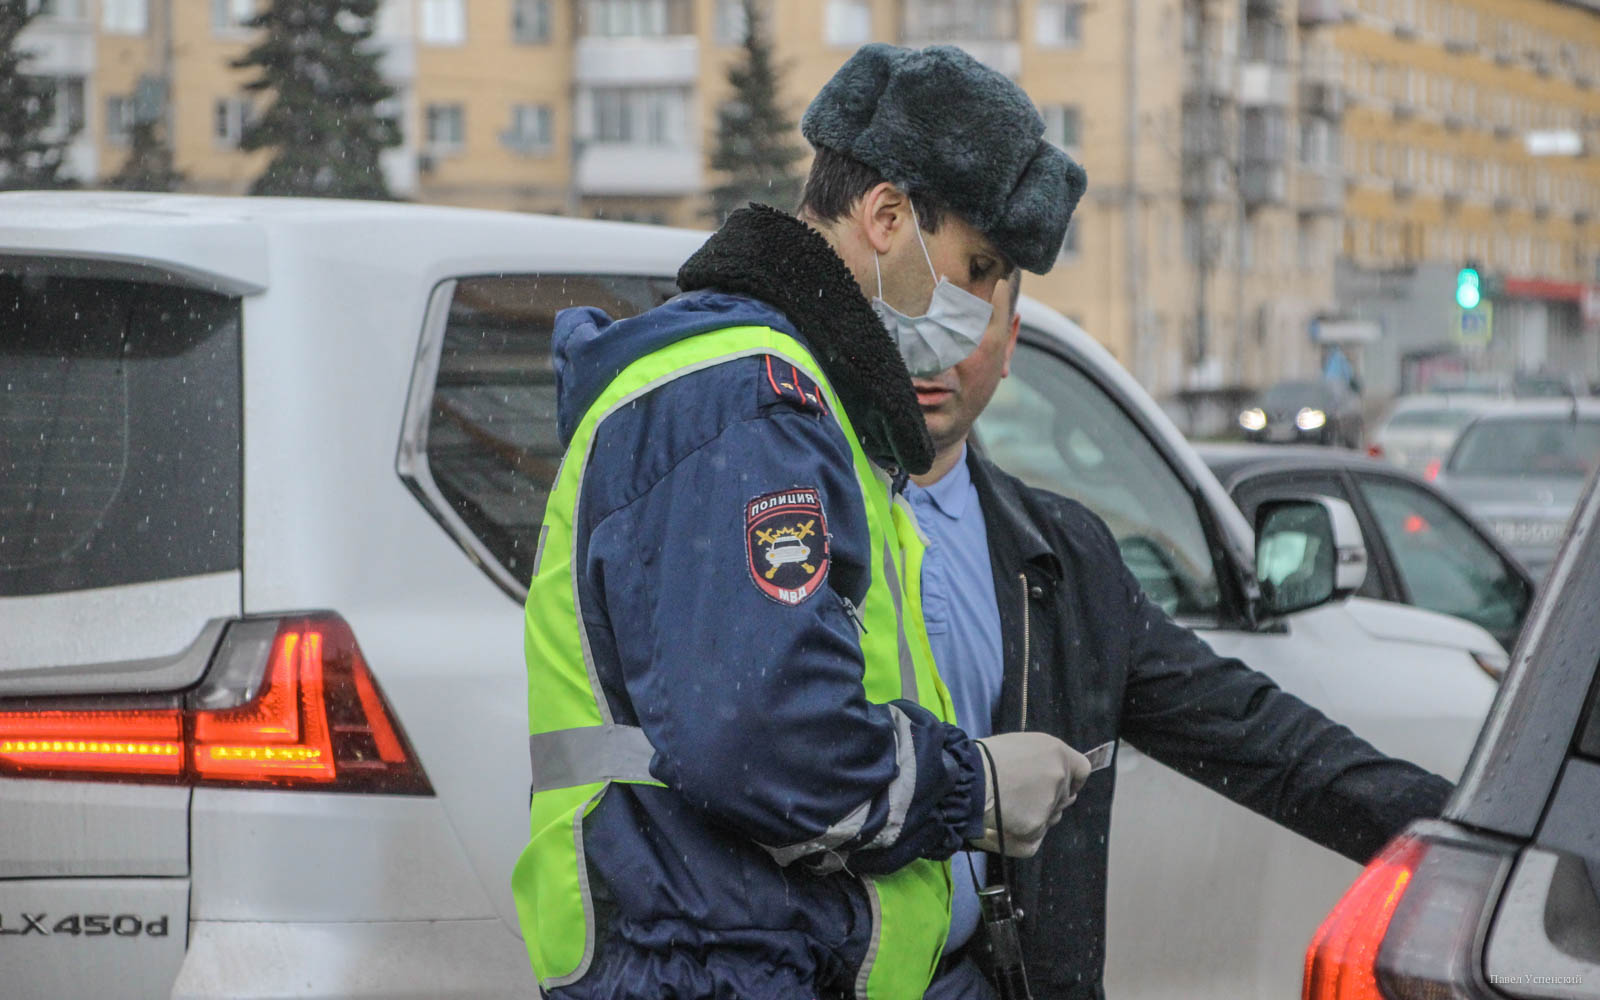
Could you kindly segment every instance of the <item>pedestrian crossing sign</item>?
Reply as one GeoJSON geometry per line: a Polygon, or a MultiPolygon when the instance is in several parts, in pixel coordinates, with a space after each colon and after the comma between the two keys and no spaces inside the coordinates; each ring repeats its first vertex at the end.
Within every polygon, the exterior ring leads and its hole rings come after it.
{"type": "Polygon", "coordinates": [[[1454,317],[1454,334],[1457,341],[1469,344],[1487,344],[1492,339],[1493,325],[1493,305],[1487,300],[1482,300],[1474,309],[1456,309],[1454,317]]]}

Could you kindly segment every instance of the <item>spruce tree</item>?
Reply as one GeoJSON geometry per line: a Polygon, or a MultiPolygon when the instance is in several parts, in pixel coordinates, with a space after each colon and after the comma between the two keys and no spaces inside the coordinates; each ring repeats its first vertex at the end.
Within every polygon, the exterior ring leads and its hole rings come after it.
{"type": "Polygon", "coordinates": [[[710,162],[713,169],[727,173],[726,180],[711,191],[712,213],[719,221],[753,200],[791,210],[797,205],[802,181],[794,167],[805,155],[805,149],[795,141],[797,124],[787,115],[780,102],[780,69],[774,64],[773,47],[756,0],[744,0],[745,32],[743,58],[730,67],[727,75],[735,96],[720,109],[716,145],[710,162]]]}
{"type": "Polygon", "coordinates": [[[118,172],[106,181],[106,187],[121,190],[167,192],[177,190],[185,176],[175,168],[173,151],[165,140],[161,122],[153,120],[139,120],[132,127],[130,133],[130,151],[118,172]]]}
{"type": "Polygon", "coordinates": [[[395,93],[381,78],[378,53],[370,44],[379,0],[272,0],[249,25],[264,32],[262,40],[232,65],[236,68],[256,68],[261,74],[245,85],[252,93],[273,95],[273,103],[243,130],[242,150],[273,149],[273,159],[251,188],[251,194],[384,199],[392,198],[379,164],[379,153],[401,143],[397,122],[378,113],[376,106],[395,93]]]}
{"type": "Polygon", "coordinates": [[[59,173],[71,136],[50,139],[47,135],[54,118],[54,84],[50,79],[27,75],[25,71],[33,55],[20,47],[20,35],[37,14],[29,10],[27,0],[0,0],[0,189],[33,189],[72,186],[59,173]]]}

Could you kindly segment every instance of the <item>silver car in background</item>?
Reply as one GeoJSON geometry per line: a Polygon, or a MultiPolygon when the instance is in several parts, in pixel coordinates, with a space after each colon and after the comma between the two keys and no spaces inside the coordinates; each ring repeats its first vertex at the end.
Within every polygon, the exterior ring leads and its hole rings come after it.
{"type": "Polygon", "coordinates": [[[1485,523],[1538,580],[1543,578],[1552,562],[1586,478],[1600,463],[1600,400],[1577,399],[1528,401],[1482,414],[1463,431],[1438,477],[1438,484],[1485,523]]]}
{"type": "Polygon", "coordinates": [[[1463,429],[1484,411],[1505,404],[1495,396],[1484,394],[1430,393],[1401,397],[1395,401],[1389,415],[1373,438],[1372,455],[1408,471],[1436,478],[1441,470],[1443,461],[1463,429]]]}

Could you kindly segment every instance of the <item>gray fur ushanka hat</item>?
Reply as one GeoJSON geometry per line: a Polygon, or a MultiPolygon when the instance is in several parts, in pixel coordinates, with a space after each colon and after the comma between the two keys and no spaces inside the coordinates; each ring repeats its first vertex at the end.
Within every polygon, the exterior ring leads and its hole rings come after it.
{"type": "Polygon", "coordinates": [[[1062,150],[1043,139],[1044,122],[1027,95],[1011,80],[952,45],[913,50],[875,42],[859,49],[821,90],[802,117],[802,133],[812,145],[842,153],[870,167],[896,186],[939,200],[988,237],[1021,268],[1043,274],[1055,264],[1072,213],[1087,185],[1084,169],[1062,150]]]}

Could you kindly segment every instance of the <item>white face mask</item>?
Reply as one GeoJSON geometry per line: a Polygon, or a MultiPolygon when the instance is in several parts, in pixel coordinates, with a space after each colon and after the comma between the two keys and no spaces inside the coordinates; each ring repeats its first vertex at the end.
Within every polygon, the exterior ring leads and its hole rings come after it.
{"type": "Polygon", "coordinates": [[[992,315],[992,304],[958,287],[934,270],[913,207],[912,212],[914,229],[936,283],[927,311],[922,316],[908,317],[891,306],[882,299],[881,267],[875,254],[875,266],[878,276],[878,295],[871,300],[872,307],[890,334],[912,376],[930,376],[946,370],[966,359],[979,345],[992,315]]]}

